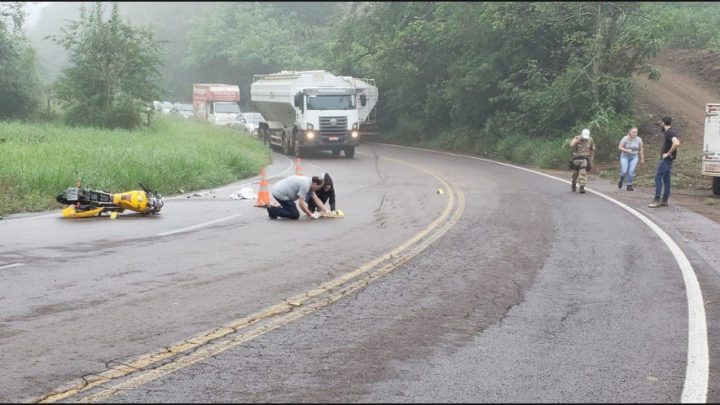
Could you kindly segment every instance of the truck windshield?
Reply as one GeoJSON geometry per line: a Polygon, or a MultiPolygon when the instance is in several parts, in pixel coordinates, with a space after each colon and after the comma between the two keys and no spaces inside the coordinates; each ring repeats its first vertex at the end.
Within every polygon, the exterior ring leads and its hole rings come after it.
{"type": "Polygon", "coordinates": [[[307,110],[347,110],[354,109],[352,103],[352,99],[350,95],[322,95],[314,96],[310,95],[307,100],[307,110]]]}
{"type": "Polygon", "coordinates": [[[214,112],[217,113],[240,113],[240,109],[237,103],[231,102],[216,102],[218,103],[214,103],[214,112]]]}

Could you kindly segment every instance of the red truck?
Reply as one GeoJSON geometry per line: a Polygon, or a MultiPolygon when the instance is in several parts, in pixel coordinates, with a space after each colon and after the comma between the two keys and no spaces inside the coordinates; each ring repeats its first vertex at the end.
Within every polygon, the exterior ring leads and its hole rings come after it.
{"type": "Polygon", "coordinates": [[[218,84],[193,84],[193,110],[195,119],[202,121],[207,121],[219,125],[226,125],[231,126],[233,122],[237,121],[238,114],[240,114],[240,91],[238,85],[218,84]]]}

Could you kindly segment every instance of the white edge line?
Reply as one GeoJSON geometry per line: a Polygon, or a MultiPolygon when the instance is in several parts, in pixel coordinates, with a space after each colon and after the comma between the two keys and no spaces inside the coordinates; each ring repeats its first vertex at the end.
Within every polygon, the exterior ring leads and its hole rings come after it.
{"type": "MultiPolygon", "coordinates": [[[[632,214],[653,230],[669,249],[673,255],[681,271],[686,289],[688,308],[688,348],[686,374],[681,400],[682,403],[705,403],[707,399],[707,394],[709,374],[709,355],[706,317],[701,289],[693,268],[689,261],[681,249],[666,232],[643,214],[623,203],[602,193],[586,188],[586,190],[619,206],[632,214]]],[[[483,158],[472,156],[405,146],[377,143],[378,144],[393,147],[411,149],[474,159],[522,170],[570,184],[570,181],[527,168],[483,158]]]]}
{"type": "Polygon", "coordinates": [[[0,268],[0,270],[7,269],[15,267],[23,266],[26,264],[24,263],[14,263],[6,265],[1,265],[0,268]]]}
{"type": "Polygon", "coordinates": [[[24,220],[40,218],[45,217],[56,216],[57,214],[58,213],[54,213],[52,214],[39,215],[33,216],[29,216],[17,218],[5,219],[1,220],[0,223],[4,222],[8,222],[20,220],[24,220]]]}
{"type": "Polygon", "coordinates": [[[157,234],[157,236],[166,236],[170,235],[184,232],[196,229],[213,224],[224,221],[240,216],[245,215],[241,213],[242,214],[236,214],[231,216],[218,219],[211,221],[206,222],[192,226],[175,230],[157,234]]]}
{"type": "MultiPolygon", "coordinates": [[[[287,160],[289,164],[284,170],[279,173],[272,176],[266,177],[267,180],[272,179],[278,177],[282,175],[293,167],[293,161],[289,158],[283,155],[273,152],[271,152],[275,155],[283,158],[287,160]]],[[[255,184],[260,182],[260,180],[255,180],[255,181],[235,185],[229,186],[225,186],[220,188],[216,188],[210,189],[217,192],[218,191],[255,184]]],[[[181,196],[176,196],[163,199],[165,200],[184,199],[188,197],[180,195],[181,196]]],[[[195,192],[200,192],[204,190],[195,191],[195,192]]]]}

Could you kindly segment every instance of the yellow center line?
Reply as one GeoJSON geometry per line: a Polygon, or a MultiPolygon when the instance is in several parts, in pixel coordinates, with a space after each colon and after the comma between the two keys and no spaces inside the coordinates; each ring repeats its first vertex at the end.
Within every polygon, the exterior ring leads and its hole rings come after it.
{"type": "Polygon", "coordinates": [[[302,317],[317,311],[366,286],[371,282],[396,269],[414,257],[443,235],[459,220],[464,208],[464,196],[460,190],[457,191],[461,201],[451,220],[442,227],[437,233],[407,254],[378,270],[362,278],[321,300],[299,309],[272,321],[268,324],[251,331],[230,337],[222,341],[212,343],[188,355],[155,369],[149,370],[121,383],[79,400],[81,403],[106,401],[111,397],[123,391],[134,389],[176,371],[218,354],[269,332],[273,331],[302,317]]]}
{"type": "Polygon", "coordinates": [[[453,208],[455,201],[455,194],[452,187],[440,176],[424,168],[403,161],[382,157],[380,158],[413,168],[431,175],[441,182],[448,191],[448,203],[442,214],[422,231],[393,250],[337,278],[299,295],[254,314],[162,350],[146,354],[129,363],[113,366],[107,371],[85,377],[67,389],[57,390],[40,398],[37,402],[55,402],[89,390],[98,386],[127,376],[137,372],[142,374],[116,386],[121,388],[111,388],[82,399],[82,402],[99,400],[113,395],[120,389],[141,385],[160,376],[184,367],[275,329],[296,319],[327,305],[352,292],[401,265],[419,253],[445,233],[450,227],[456,223],[464,208],[464,195],[458,188],[459,207],[449,222],[445,223],[436,234],[432,235],[422,244],[403,257],[400,253],[426,236],[446,220],[453,208]],[[280,314],[286,314],[264,326],[222,342],[210,344],[217,340],[280,314]],[[345,287],[339,292],[331,293],[331,289],[339,286],[369,271],[381,263],[392,259],[396,259],[381,269],[350,285],[345,287]],[[153,370],[142,372],[150,366],[185,352],[193,352],[153,370]],[[330,293],[328,298],[298,310],[299,305],[324,293],[330,293]]]}

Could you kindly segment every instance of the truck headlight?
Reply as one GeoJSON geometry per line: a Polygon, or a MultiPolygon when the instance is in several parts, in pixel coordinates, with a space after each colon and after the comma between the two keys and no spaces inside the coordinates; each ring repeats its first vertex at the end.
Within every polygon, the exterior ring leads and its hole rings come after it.
{"type": "Polygon", "coordinates": [[[358,138],[359,134],[357,131],[352,131],[351,135],[353,139],[354,138],[358,138]]]}
{"type": "Polygon", "coordinates": [[[314,139],[315,134],[312,132],[306,132],[306,138],[309,139],[314,139]]]}
{"type": "Polygon", "coordinates": [[[354,122],[352,125],[352,129],[358,129],[358,122],[354,122]]]}
{"type": "Polygon", "coordinates": [[[307,128],[305,129],[309,130],[313,130],[314,128],[314,127],[312,123],[307,123],[307,128]]]}

